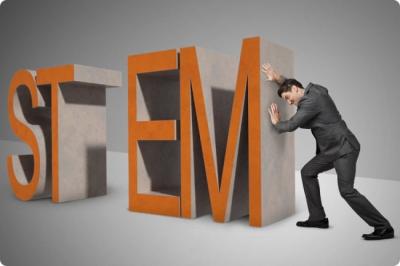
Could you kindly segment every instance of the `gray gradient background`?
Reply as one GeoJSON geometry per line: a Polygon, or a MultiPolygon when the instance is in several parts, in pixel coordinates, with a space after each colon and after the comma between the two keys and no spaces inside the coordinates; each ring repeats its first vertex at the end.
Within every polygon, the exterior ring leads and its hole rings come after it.
{"type": "MultiPolygon", "coordinates": [[[[310,82],[318,83],[328,88],[343,117],[362,145],[356,175],[377,178],[400,180],[397,167],[400,144],[398,137],[400,130],[399,108],[400,90],[398,83],[400,64],[400,6],[393,0],[342,0],[334,1],[322,0],[230,1],[226,0],[200,1],[190,0],[104,1],[84,0],[80,1],[40,0],[31,1],[5,0],[0,9],[0,100],[1,123],[0,140],[16,140],[9,127],[6,102],[9,83],[14,72],[21,68],[35,69],[41,67],[72,63],[115,69],[123,72],[123,87],[107,90],[108,150],[127,152],[127,56],[131,54],[196,45],[239,56],[242,38],[254,36],[265,36],[273,41],[289,47],[295,51],[295,77],[306,85],[310,82]]],[[[314,154],[315,142],[309,131],[299,129],[296,133],[296,169],[300,169],[314,154]]]]}
{"type": "MultiPolygon", "coordinates": [[[[309,82],[320,83],[328,88],[346,122],[360,140],[362,148],[356,175],[369,178],[356,178],[356,187],[367,196],[391,222],[396,232],[400,231],[400,216],[396,203],[400,201],[397,152],[400,148],[400,143],[397,138],[400,128],[398,115],[400,55],[398,49],[400,42],[400,6],[392,0],[346,0],[214,1],[175,0],[117,1],[6,0],[0,8],[0,200],[0,251],[6,265],[47,265],[293,265],[394,265],[399,259],[399,238],[378,243],[363,242],[360,235],[371,230],[351,209],[339,195],[335,176],[321,175],[321,191],[324,205],[333,227],[327,231],[301,230],[294,226],[295,221],[306,218],[307,210],[298,172],[296,176],[296,214],[278,223],[262,228],[249,227],[247,218],[224,224],[214,223],[209,215],[190,220],[138,213],[128,212],[127,159],[127,149],[127,56],[130,54],[196,45],[238,56],[243,37],[262,36],[295,50],[295,75],[305,86],[309,82]],[[14,72],[21,68],[31,69],[68,63],[81,64],[120,70],[123,74],[123,87],[107,90],[108,156],[108,196],[54,205],[48,200],[22,202],[15,199],[6,179],[5,155],[26,150],[23,144],[3,140],[17,141],[9,128],[6,102],[10,80],[14,72]]],[[[309,131],[299,129],[296,133],[296,170],[300,169],[315,153],[315,142],[309,131]]]]}

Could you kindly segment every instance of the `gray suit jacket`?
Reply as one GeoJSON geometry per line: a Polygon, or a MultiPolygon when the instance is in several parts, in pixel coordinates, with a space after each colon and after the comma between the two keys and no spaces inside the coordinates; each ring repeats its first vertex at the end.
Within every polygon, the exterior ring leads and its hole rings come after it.
{"type": "Polygon", "coordinates": [[[316,140],[317,144],[317,149],[316,154],[322,154],[336,157],[346,154],[355,150],[360,150],[360,144],[355,136],[347,127],[346,123],[342,120],[341,116],[328,92],[326,88],[317,84],[309,83],[309,85],[305,88],[304,95],[299,102],[296,114],[288,120],[278,122],[275,126],[279,133],[294,131],[298,127],[307,129],[311,129],[312,133],[316,140]]]}

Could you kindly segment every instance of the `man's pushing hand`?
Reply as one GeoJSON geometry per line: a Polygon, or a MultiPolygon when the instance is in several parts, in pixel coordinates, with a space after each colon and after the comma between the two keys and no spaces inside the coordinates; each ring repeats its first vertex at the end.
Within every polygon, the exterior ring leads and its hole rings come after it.
{"type": "Polygon", "coordinates": [[[284,81],[284,77],[279,74],[276,70],[272,68],[271,64],[267,63],[265,64],[263,64],[262,67],[261,71],[263,72],[267,80],[277,82],[275,83],[282,84],[284,81]]]}
{"type": "Polygon", "coordinates": [[[266,79],[271,81],[275,81],[279,79],[280,75],[277,71],[275,71],[269,63],[261,65],[263,66],[261,71],[265,74],[266,79]]]}
{"type": "Polygon", "coordinates": [[[269,109],[268,107],[268,112],[269,112],[272,124],[275,125],[280,121],[280,115],[277,105],[274,103],[272,103],[270,107],[269,109]]]}

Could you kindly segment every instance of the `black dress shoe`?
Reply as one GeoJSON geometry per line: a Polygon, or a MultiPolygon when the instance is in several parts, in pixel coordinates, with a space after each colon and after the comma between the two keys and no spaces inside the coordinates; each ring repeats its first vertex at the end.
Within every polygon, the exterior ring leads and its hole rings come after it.
{"type": "Polygon", "coordinates": [[[382,229],[375,229],[373,233],[367,234],[363,234],[362,237],[366,240],[377,240],[394,238],[394,232],[393,228],[384,228],[382,229]]]}
{"type": "Polygon", "coordinates": [[[329,227],[329,223],[328,218],[324,218],[324,219],[316,221],[312,221],[308,220],[304,221],[298,221],[296,224],[297,226],[302,227],[310,227],[323,228],[327,228],[329,227]]]}

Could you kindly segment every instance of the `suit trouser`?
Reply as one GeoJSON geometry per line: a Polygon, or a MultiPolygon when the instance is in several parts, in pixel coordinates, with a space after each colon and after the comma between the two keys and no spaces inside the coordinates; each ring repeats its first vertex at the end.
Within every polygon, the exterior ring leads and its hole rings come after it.
{"type": "Polygon", "coordinates": [[[389,221],[369,202],[367,198],[358,192],[354,187],[354,182],[356,170],[356,164],[359,153],[359,149],[335,159],[334,159],[322,154],[318,154],[313,158],[302,168],[301,172],[302,180],[310,216],[308,220],[320,220],[326,217],[321,201],[320,190],[318,179],[318,174],[325,171],[335,168],[337,174],[339,191],[341,195],[355,212],[369,225],[378,228],[391,227],[389,221]]]}

